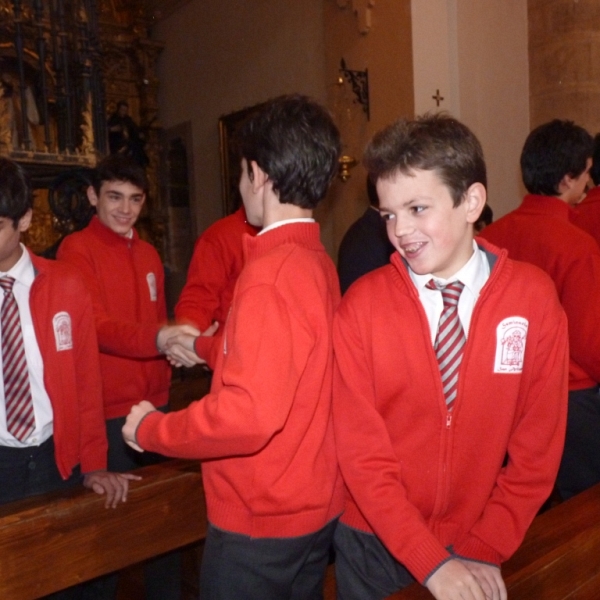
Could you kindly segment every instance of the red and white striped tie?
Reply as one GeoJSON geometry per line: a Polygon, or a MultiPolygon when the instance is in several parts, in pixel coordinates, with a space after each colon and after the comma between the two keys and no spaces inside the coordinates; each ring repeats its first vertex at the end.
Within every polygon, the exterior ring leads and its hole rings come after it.
{"type": "Polygon", "coordinates": [[[7,428],[9,433],[19,440],[24,441],[35,430],[35,421],[30,383],[26,360],[18,306],[12,290],[14,282],[14,278],[6,276],[0,278],[0,286],[4,292],[4,298],[0,314],[0,321],[3,373],[7,428]]]}
{"type": "Polygon", "coordinates": [[[444,286],[437,286],[433,279],[425,285],[430,289],[442,291],[443,309],[438,326],[434,347],[440,370],[447,409],[451,411],[457,394],[458,380],[458,373],[462,358],[466,337],[458,313],[458,302],[464,286],[463,282],[455,281],[444,286]]]}

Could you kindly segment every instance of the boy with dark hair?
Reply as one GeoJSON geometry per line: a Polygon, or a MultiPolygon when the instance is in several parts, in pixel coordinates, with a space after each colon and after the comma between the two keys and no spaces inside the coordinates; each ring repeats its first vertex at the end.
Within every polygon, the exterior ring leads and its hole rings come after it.
{"type": "Polygon", "coordinates": [[[529,193],[518,208],[484,229],[480,236],[507,249],[512,258],[529,262],[543,269],[552,278],[568,320],[570,354],[568,416],[567,430],[563,457],[556,485],[565,500],[600,481],[600,399],[597,392],[600,379],[600,313],[597,308],[597,299],[600,295],[600,249],[592,237],[572,223],[574,212],[571,207],[581,200],[588,182],[592,151],[592,138],[585,130],[572,122],[555,120],[537,127],[528,136],[521,155],[523,180],[529,193]]]}
{"type": "Polygon", "coordinates": [[[208,363],[215,367],[211,392],[185,410],[163,416],[148,401],[133,407],[122,433],[130,445],[174,456],[204,459],[202,470],[210,526],[204,551],[200,589],[201,599],[231,598],[268,600],[321,598],[331,539],[343,502],[341,481],[338,475],[330,410],[333,355],[331,333],[332,316],[340,298],[335,268],[319,240],[319,227],[312,218],[312,210],[324,196],[336,172],[340,145],[339,134],[329,114],[321,106],[302,96],[285,96],[270,101],[241,128],[242,167],[240,190],[249,223],[263,229],[256,237],[244,236],[245,264],[237,284],[229,318],[217,339],[179,335],[176,342],[206,358],[212,340],[214,349],[208,363]]]}
{"type": "MultiPolygon", "coordinates": [[[[170,379],[170,368],[165,357],[166,340],[179,331],[198,332],[190,326],[167,326],[163,268],[157,251],[148,243],[140,239],[134,227],[146,199],[147,179],[143,168],[127,157],[118,154],[108,156],[98,164],[96,183],[88,188],[88,199],[96,209],[96,214],[87,227],[66,237],[59,248],[58,259],[71,264],[79,271],[92,297],[100,354],[104,410],[109,447],[108,460],[109,468],[119,471],[126,471],[157,462],[162,458],[154,454],[140,455],[129,448],[122,439],[121,430],[130,409],[141,398],[146,398],[162,410],[167,410],[170,379]]],[[[169,555],[146,565],[147,597],[162,600],[180,597],[181,578],[178,558],[169,555]]],[[[117,579],[105,580],[107,590],[103,597],[113,597],[117,579]]]]}
{"type": "Polygon", "coordinates": [[[394,249],[387,236],[385,225],[379,214],[379,201],[375,186],[367,175],[366,184],[369,206],[363,215],[351,225],[341,242],[338,254],[338,269],[341,291],[343,295],[354,281],[365,274],[388,263],[394,249]]]}
{"type": "Polygon", "coordinates": [[[583,201],[575,206],[575,214],[572,221],[592,236],[600,246],[600,134],[597,134],[594,139],[593,146],[592,165],[589,172],[591,178],[594,185],[587,193],[583,201]]]}
{"type": "Polygon", "coordinates": [[[397,250],[389,264],[362,277],[345,294],[334,322],[335,371],[333,409],[338,456],[348,491],[346,507],[335,535],[338,598],[364,600],[384,598],[415,579],[427,587],[436,599],[505,600],[507,592],[498,566],[519,547],[526,530],[552,489],[561,453],[566,414],[567,335],[565,318],[549,278],[535,267],[510,260],[506,252],[473,238],[473,227],[486,201],[486,169],[480,144],[468,127],[445,115],[425,116],[413,121],[400,120],[376,134],[365,152],[365,165],[376,185],[390,240],[397,250]]]}
{"type": "Polygon", "coordinates": [[[113,507],[127,498],[128,480],[136,477],[106,472],[107,446],[103,414],[97,345],[90,299],[82,283],[73,271],[65,266],[33,255],[20,242],[20,235],[28,229],[32,215],[32,196],[28,181],[21,167],[8,159],[0,158],[0,287],[2,291],[0,327],[2,365],[0,397],[0,503],[70,487],[80,483],[100,494],[106,494],[106,507],[113,507]]]}

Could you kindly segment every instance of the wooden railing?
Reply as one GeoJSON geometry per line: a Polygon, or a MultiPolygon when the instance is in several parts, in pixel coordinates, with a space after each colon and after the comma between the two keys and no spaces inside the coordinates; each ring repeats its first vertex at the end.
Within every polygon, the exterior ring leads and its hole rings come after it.
{"type": "MultiPolygon", "coordinates": [[[[597,600],[600,596],[600,484],[573,498],[554,507],[536,518],[532,524],[521,546],[512,558],[503,565],[502,572],[507,588],[509,600],[597,600]]],[[[426,588],[415,584],[391,596],[387,600],[431,600],[432,596],[426,588]]]]}
{"type": "MultiPolygon", "coordinates": [[[[66,493],[54,493],[0,506],[0,599],[5,600],[33,600],[49,593],[137,563],[151,557],[204,539],[206,532],[206,508],[198,463],[185,461],[171,461],[138,470],[143,479],[132,483],[127,502],[114,509],[105,509],[103,498],[82,488],[66,493]]],[[[518,551],[502,568],[510,600],[597,600],[600,587],[600,484],[574,498],[551,509],[535,519],[518,551]]],[[[432,596],[426,588],[416,584],[391,596],[388,600],[431,600],[432,596]]],[[[331,567],[327,577],[325,599],[335,599],[335,583],[331,567]]]]}
{"type": "Polygon", "coordinates": [[[169,461],[164,463],[136,470],[144,479],[131,483],[127,502],[114,509],[104,509],[104,498],[82,487],[68,492],[48,494],[0,506],[0,599],[5,600],[31,600],[106,573],[124,568],[154,556],[202,539],[206,536],[206,508],[198,462],[169,461]]]}

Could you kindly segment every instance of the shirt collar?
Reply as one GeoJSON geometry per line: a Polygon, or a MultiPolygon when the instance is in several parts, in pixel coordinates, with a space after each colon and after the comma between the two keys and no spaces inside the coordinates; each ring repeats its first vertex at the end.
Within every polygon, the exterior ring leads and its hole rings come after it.
{"type": "Polygon", "coordinates": [[[268,231],[272,230],[281,226],[293,223],[312,223],[316,220],[312,218],[295,218],[293,219],[288,219],[275,222],[266,227],[259,231],[257,235],[261,235],[268,231]]]}
{"type": "Polygon", "coordinates": [[[0,277],[5,276],[9,276],[14,278],[16,283],[17,282],[30,288],[35,277],[34,267],[29,253],[24,244],[20,243],[22,254],[16,264],[7,272],[0,272],[0,277]]]}
{"type": "Polygon", "coordinates": [[[421,275],[414,273],[409,266],[408,271],[413,282],[419,291],[424,290],[428,292],[434,292],[437,290],[430,290],[425,286],[432,278],[438,284],[442,286],[454,281],[460,280],[477,298],[490,273],[490,267],[485,255],[478,247],[475,241],[473,241],[473,254],[464,266],[456,273],[448,279],[444,279],[427,274],[421,275]]]}

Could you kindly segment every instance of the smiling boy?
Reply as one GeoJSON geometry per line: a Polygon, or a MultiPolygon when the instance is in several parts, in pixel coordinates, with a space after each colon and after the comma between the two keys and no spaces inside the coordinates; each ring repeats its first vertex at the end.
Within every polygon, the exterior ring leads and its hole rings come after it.
{"type": "Polygon", "coordinates": [[[473,238],[473,227],[486,201],[486,171],[480,144],[468,128],[450,117],[437,115],[398,121],[376,135],[365,153],[365,164],[376,185],[390,240],[397,250],[390,263],[358,280],[343,298],[334,323],[335,372],[333,409],[338,457],[348,491],[346,508],[336,532],[336,576],[339,599],[381,599],[417,579],[438,599],[504,600],[507,592],[498,566],[516,550],[536,513],[552,489],[561,454],[566,416],[567,336],[565,318],[550,279],[537,268],[510,260],[506,252],[473,238]]]}
{"type": "MultiPolygon", "coordinates": [[[[122,440],[121,430],[131,406],[143,399],[148,399],[163,410],[167,408],[170,380],[170,367],[163,355],[167,338],[179,331],[198,332],[190,326],[167,326],[163,267],[157,252],[150,244],[140,239],[134,227],[145,202],[148,183],[143,168],[129,158],[119,155],[110,155],[98,164],[95,183],[87,191],[89,201],[96,208],[96,215],[87,227],[66,237],[59,248],[58,259],[71,264],[78,269],[92,297],[100,354],[104,409],[109,447],[108,462],[110,469],[122,472],[158,462],[160,457],[151,453],[140,455],[129,448],[122,440]]],[[[179,598],[181,584],[178,557],[168,555],[146,565],[148,597],[163,600],[179,598]]],[[[112,578],[105,587],[116,587],[116,579],[112,578]]],[[[112,597],[113,593],[107,591],[105,597],[112,597]]]]}

